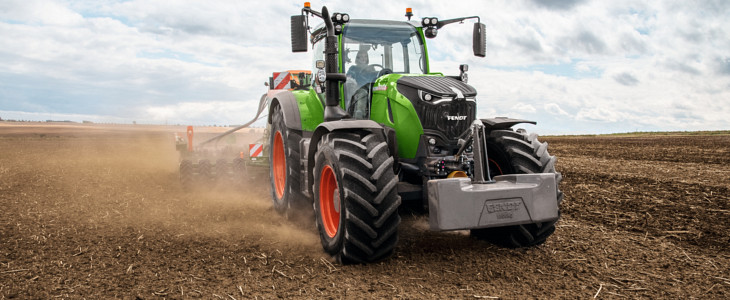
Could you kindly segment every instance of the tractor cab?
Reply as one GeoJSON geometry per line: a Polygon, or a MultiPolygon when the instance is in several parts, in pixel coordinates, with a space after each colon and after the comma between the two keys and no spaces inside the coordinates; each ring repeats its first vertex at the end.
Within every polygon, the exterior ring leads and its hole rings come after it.
{"type": "Polygon", "coordinates": [[[406,22],[363,20],[352,20],[344,27],[341,38],[341,70],[348,76],[344,84],[344,107],[354,118],[368,118],[367,99],[371,98],[373,85],[376,79],[384,75],[393,73],[402,74],[424,74],[428,73],[423,40],[414,26],[406,22]]]}
{"type": "MultiPolygon", "coordinates": [[[[428,74],[428,67],[424,42],[417,28],[409,22],[403,22],[380,20],[352,20],[344,25],[339,36],[338,57],[337,67],[340,73],[346,74],[346,79],[343,84],[343,91],[340,105],[353,117],[357,119],[369,119],[369,100],[372,95],[373,84],[381,76],[393,73],[400,74],[428,74]]],[[[318,72],[317,61],[324,61],[325,28],[323,24],[313,30],[311,37],[314,51],[313,62],[313,71],[318,72]]]]}

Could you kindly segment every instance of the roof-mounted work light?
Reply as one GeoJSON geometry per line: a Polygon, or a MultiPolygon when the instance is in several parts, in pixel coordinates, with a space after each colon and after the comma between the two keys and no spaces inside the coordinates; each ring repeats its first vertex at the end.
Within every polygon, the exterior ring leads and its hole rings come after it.
{"type": "Polygon", "coordinates": [[[424,27],[429,26],[437,26],[438,24],[438,19],[434,17],[428,18],[430,17],[427,17],[422,19],[422,24],[424,27]]]}
{"type": "Polygon", "coordinates": [[[439,24],[438,18],[432,17],[427,17],[422,19],[422,25],[424,29],[424,35],[428,38],[435,38],[438,32],[439,24]]]}
{"type": "Polygon", "coordinates": [[[334,13],[331,18],[334,23],[339,24],[343,24],[349,22],[350,18],[348,14],[340,13],[334,13]]]}
{"type": "Polygon", "coordinates": [[[345,23],[349,22],[350,18],[348,14],[342,13],[333,13],[331,17],[332,22],[333,21],[336,36],[337,35],[339,35],[342,31],[345,23]]]}

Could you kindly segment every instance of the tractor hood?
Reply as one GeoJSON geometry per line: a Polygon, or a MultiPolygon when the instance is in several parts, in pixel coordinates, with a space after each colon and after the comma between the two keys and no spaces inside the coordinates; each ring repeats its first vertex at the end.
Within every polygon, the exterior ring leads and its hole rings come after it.
{"type": "Polygon", "coordinates": [[[420,95],[421,99],[428,101],[428,100],[422,98],[426,94],[430,94],[433,99],[454,99],[458,98],[465,99],[474,98],[477,93],[473,87],[459,80],[450,77],[434,76],[404,76],[397,80],[398,87],[409,87],[418,91],[420,95]]]}
{"type": "Polygon", "coordinates": [[[459,80],[450,77],[436,76],[405,76],[397,79],[397,90],[411,102],[421,122],[422,127],[425,133],[439,135],[444,139],[453,140],[464,134],[476,117],[476,90],[471,86],[459,80]]]}

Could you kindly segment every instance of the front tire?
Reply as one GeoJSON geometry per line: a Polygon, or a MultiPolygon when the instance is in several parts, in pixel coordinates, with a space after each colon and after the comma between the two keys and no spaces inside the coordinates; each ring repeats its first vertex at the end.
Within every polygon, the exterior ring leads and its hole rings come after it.
{"type": "MultiPolygon", "coordinates": [[[[536,134],[528,134],[522,130],[515,131],[509,130],[492,130],[487,138],[489,161],[489,169],[492,176],[511,174],[555,173],[557,188],[563,176],[555,170],[556,158],[547,152],[547,143],[539,141],[536,134]]],[[[548,237],[554,233],[557,220],[552,221],[501,227],[471,230],[471,235],[476,238],[481,239],[502,247],[515,248],[535,246],[544,243],[548,237]]],[[[563,198],[563,194],[558,187],[556,197],[559,205],[563,198]]]]}
{"type": "Polygon", "coordinates": [[[359,130],[355,132],[334,131],[323,136],[319,143],[315,158],[314,203],[315,217],[323,248],[339,262],[344,264],[373,262],[382,260],[390,256],[393,252],[398,240],[398,227],[401,220],[397,210],[400,204],[400,198],[397,193],[396,186],[398,181],[393,171],[393,157],[389,154],[387,145],[382,135],[368,131],[359,130]]]}
{"type": "Polygon", "coordinates": [[[275,106],[272,113],[272,120],[270,140],[270,172],[272,196],[273,204],[276,211],[281,214],[289,216],[292,212],[292,207],[297,206],[301,206],[305,201],[305,196],[301,193],[300,184],[299,143],[301,139],[301,133],[295,130],[286,127],[284,122],[283,115],[280,106],[275,106]]]}

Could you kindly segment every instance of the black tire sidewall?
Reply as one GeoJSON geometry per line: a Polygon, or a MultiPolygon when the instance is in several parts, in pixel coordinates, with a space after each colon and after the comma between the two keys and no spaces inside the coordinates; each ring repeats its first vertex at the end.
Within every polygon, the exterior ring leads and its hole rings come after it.
{"type": "Polygon", "coordinates": [[[286,155],[286,150],[288,146],[287,131],[283,118],[283,113],[278,106],[274,108],[272,119],[271,132],[269,140],[269,151],[270,179],[273,204],[276,211],[280,213],[285,213],[289,205],[288,199],[289,189],[289,180],[285,180],[283,192],[281,197],[278,197],[276,190],[276,184],[274,174],[274,153],[276,133],[280,132],[282,138],[282,142],[285,153],[284,159],[286,163],[285,174],[288,174],[288,170],[286,170],[289,166],[288,155],[286,155]]]}
{"type": "Polygon", "coordinates": [[[498,175],[519,174],[516,172],[509,155],[506,151],[503,144],[494,142],[495,141],[491,140],[487,142],[488,148],[488,155],[489,159],[494,161],[497,165],[501,171],[501,174],[495,174],[494,170],[490,170],[490,175],[493,177],[498,175]]]}
{"type": "MultiPolygon", "coordinates": [[[[341,170],[333,148],[328,143],[323,143],[319,148],[316,154],[315,160],[314,179],[314,199],[313,204],[317,226],[323,248],[329,254],[334,255],[340,252],[343,246],[346,226],[346,212],[347,208],[344,202],[345,197],[342,185],[343,182],[341,170]],[[321,186],[320,182],[322,171],[325,166],[329,166],[334,172],[338,187],[340,203],[340,219],[338,229],[334,237],[330,237],[324,228],[321,212],[319,195],[321,186]]],[[[326,141],[326,137],[322,137],[326,141]]]]}

